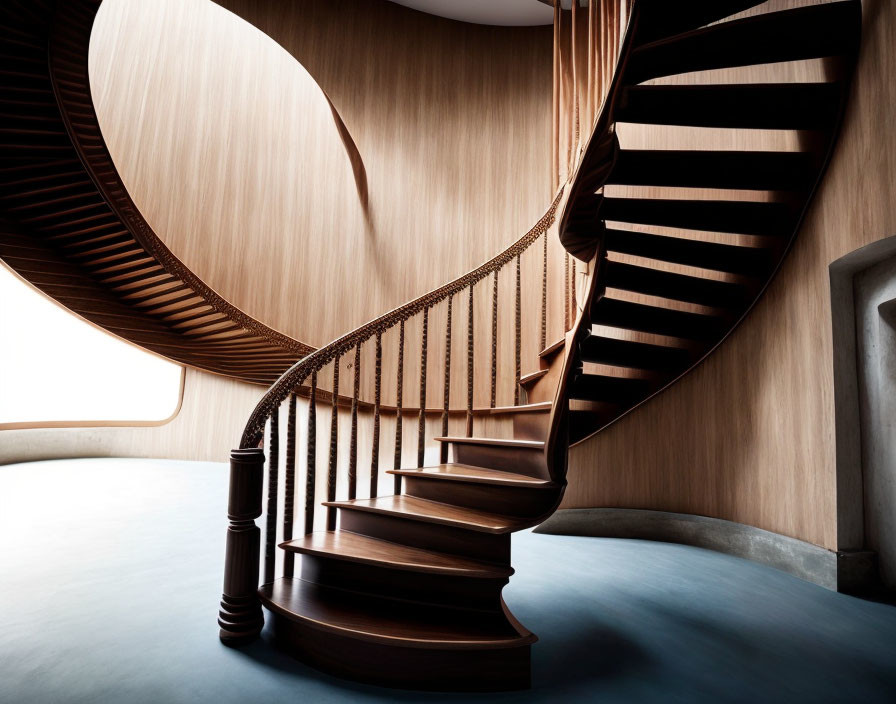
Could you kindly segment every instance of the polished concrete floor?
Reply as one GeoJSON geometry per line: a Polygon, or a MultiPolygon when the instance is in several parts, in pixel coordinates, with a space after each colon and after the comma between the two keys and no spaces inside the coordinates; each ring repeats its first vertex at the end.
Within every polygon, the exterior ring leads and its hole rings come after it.
{"type": "Polygon", "coordinates": [[[264,639],[239,651],[219,644],[216,623],[223,557],[227,472],[224,464],[98,458],[0,466],[0,703],[12,703],[274,702],[559,701],[592,702],[896,702],[896,607],[836,594],[778,571],[693,547],[635,541],[522,534],[514,537],[514,576],[505,591],[507,603],[518,618],[541,638],[533,648],[533,688],[530,692],[501,695],[448,695],[398,691],[354,684],[323,675],[274,650],[264,639]]]}

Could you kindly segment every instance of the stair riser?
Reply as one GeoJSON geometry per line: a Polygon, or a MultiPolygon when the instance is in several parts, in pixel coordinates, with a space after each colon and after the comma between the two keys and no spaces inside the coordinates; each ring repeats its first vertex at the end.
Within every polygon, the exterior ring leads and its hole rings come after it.
{"type": "Polygon", "coordinates": [[[528,412],[515,414],[513,420],[513,431],[515,439],[520,439],[540,441],[546,440],[550,422],[550,412],[528,412]]]}
{"type": "Polygon", "coordinates": [[[517,473],[535,477],[550,479],[546,464],[544,452],[541,448],[524,448],[458,443],[452,443],[454,461],[461,464],[465,464],[517,473]]]}
{"type": "Polygon", "coordinates": [[[301,559],[301,573],[302,579],[323,585],[378,596],[387,596],[393,599],[496,612],[501,612],[501,591],[508,582],[507,578],[495,579],[463,577],[384,568],[318,556],[303,555],[301,559]]]}
{"type": "Polygon", "coordinates": [[[326,632],[273,613],[271,619],[274,638],[277,645],[302,661],[336,676],[388,687],[436,691],[502,691],[526,689],[530,687],[530,645],[496,649],[472,649],[406,648],[353,639],[326,632]]]}
{"type": "Polygon", "coordinates": [[[363,511],[340,510],[340,528],[372,537],[414,547],[448,553],[506,565],[510,565],[510,534],[492,534],[402,518],[394,516],[363,511]]]}
{"type": "Polygon", "coordinates": [[[550,489],[525,488],[453,481],[424,477],[405,477],[404,492],[409,495],[430,500],[477,509],[486,510],[510,516],[528,517],[537,518],[549,512],[556,502],[556,492],[550,489]]]}

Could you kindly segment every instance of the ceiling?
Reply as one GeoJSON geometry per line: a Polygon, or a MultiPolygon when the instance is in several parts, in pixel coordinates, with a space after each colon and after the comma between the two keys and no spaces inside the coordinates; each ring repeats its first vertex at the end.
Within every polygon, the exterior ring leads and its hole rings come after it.
{"type": "Polygon", "coordinates": [[[540,0],[391,0],[395,3],[427,13],[461,21],[480,24],[516,26],[545,25],[552,23],[553,13],[550,1],[540,0]]]}

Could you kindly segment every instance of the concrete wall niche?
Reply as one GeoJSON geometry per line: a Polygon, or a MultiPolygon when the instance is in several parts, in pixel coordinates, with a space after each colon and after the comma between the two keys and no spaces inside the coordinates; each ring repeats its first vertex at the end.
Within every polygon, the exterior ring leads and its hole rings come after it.
{"type": "Polygon", "coordinates": [[[854,280],[857,350],[857,362],[864,492],[864,521],[866,546],[877,553],[882,581],[890,588],[896,588],[896,324],[896,256],[892,256],[857,274],[854,280]]]}

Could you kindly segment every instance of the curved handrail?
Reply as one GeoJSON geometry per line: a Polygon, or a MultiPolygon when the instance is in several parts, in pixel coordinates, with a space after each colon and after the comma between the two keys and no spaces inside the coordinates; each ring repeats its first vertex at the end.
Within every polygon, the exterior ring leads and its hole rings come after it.
{"type": "Polygon", "coordinates": [[[360,344],[406,320],[418,313],[477,283],[498,270],[524,252],[545,233],[554,221],[556,211],[565,190],[565,184],[560,187],[548,209],[531,229],[506,249],[485,263],[448,283],[404,304],[340,337],[300,360],[289,369],[273,384],[255,407],[245,427],[240,443],[240,449],[257,447],[262,438],[265,422],[280,404],[315,371],[320,370],[334,359],[360,344]]]}

